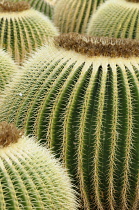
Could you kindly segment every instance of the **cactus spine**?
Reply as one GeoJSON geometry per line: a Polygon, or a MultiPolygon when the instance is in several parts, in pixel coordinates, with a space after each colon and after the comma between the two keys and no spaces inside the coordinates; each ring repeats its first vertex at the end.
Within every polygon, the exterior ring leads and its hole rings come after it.
{"type": "Polygon", "coordinates": [[[85,1],[79,0],[59,0],[55,6],[54,11],[54,21],[55,25],[59,28],[60,32],[65,33],[72,32],[85,33],[88,22],[91,15],[96,11],[97,7],[105,1],[106,0],[83,0],[85,1]]]}
{"type": "Polygon", "coordinates": [[[84,209],[118,209],[134,209],[135,206],[139,207],[139,198],[138,194],[139,184],[139,149],[138,145],[139,139],[139,59],[139,41],[125,39],[93,38],[76,34],[66,34],[55,38],[55,45],[42,47],[24,66],[21,77],[17,75],[5,92],[5,96],[2,100],[0,107],[0,115],[2,120],[14,121],[18,127],[25,128],[27,134],[34,134],[40,139],[47,143],[53,150],[57,156],[62,158],[65,165],[74,178],[75,183],[79,185],[81,194],[84,204],[84,209]]]}
{"type": "MultiPolygon", "coordinates": [[[[54,0],[24,0],[24,1],[28,2],[31,6],[32,7],[37,10],[43,13],[49,17],[51,19],[52,19],[54,6],[55,2],[54,0]]],[[[22,1],[22,0],[9,0],[12,2],[17,2],[22,1]]]]}
{"type": "Polygon", "coordinates": [[[87,27],[87,34],[91,36],[107,37],[124,38],[138,39],[139,41],[139,24],[138,20],[139,14],[139,1],[137,0],[129,0],[131,1],[123,0],[109,0],[98,9],[94,15],[90,19],[89,23],[87,27]]]}
{"type": "Polygon", "coordinates": [[[1,11],[0,16],[0,47],[5,49],[6,50],[12,55],[16,62],[21,64],[31,51],[47,42],[48,42],[49,38],[54,36],[58,34],[57,30],[49,19],[39,12],[29,8],[29,4],[26,2],[5,2],[0,4],[1,11]]]}
{"type": "Polygon", "coordinates": [[[1,49],[0,50],[0,94],[1,92],[5,87],[6,83],[8,83],[8,82],[13,74],[17,71],[17,67],[16,65],[10,56],[5,52],[1,49]]]}
{"type": "Polygon", "coordinates": [[[26,137],[21,135],[20,131],[16,129],[14,125],[3,122],[0,125],[0,187],[1,191],[0,196],[0,210],[11,209],[15,210],[19,209],[34,210],[32,209],[51,210],[69,210],[67,209],[76,210],[77,208],[77,203],[75,193],[72,187],[71,182],[65,170],[61,166],[54,158],[52,154],[46,149],[42,147],[31,138],[26,137]]]}

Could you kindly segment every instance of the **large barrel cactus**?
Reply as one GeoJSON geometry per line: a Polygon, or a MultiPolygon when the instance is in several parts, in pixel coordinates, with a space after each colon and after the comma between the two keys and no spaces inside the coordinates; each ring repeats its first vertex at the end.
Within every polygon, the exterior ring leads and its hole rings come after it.
{"type": "MultiPolygon", "coordinates": [[[[32,7],[37,10],[43,13],[48,16],[49,16],[50,19],[52,19],[54,6],[55,4],[55,0],[24,0],[24,1],[28,2],[31,6],[32,7]]],[[[23,0],[9,0],[12,2],[16,2],[23,1],[23,0]]]]}
{"type": "Polygon", "coordinates": [[[91,15],[96,11],[97,7],[105,1],[106,0],[59,0],[56,4],[54,8],[54,22],[55,24],[59,29],[62,33],[75,32],[81,33],[85,33],[88,22],[91,15]]]}
{"type": "Polygon", "coordinates": [[[62,158],[63,162],[75,180],[75,184],[79,186],[84,205],[84,209],[105,209],[103,210],[135,209],[139,209],[139,42],[134,40],[127,39],[101,38],[93,38],[77,34],[71,33],[55,37],[55,45],[42,47],[25,65],[22,70],[22,75],[17,75],[6,90],[0,106],[0,112],[1,120],[7,120],[10,122],[15,122],[19,128],[24,128],[27,134],[34,134],[43,142],[47,142],[48,146],[53,150],[58,157],[62,158]]]}
{"type": "Polygon", "coordinates": [[[46,149],[42,147],[31,138],[26,137],[21,135],[20,131],[12,124],[9,124],[3,121],[0,125],[0,209],[2,210],[6,209],[19,210],[33,210],[37,209],[44,210],[77,210],[77,203],[75,193],[71,186],[71,182],[65,170],[61,166],[54,158],[52,154],[46,149]]]}
{"type": "Polygon", "coordinates": [[[10,56],[5,52],[1,49],[0,50],[0,95],[2,91],[5,87],[6,83],[8,83],[8,82],[14,73],[17,72],[17,67],[16,65],[10,56]]]}
{"type": "Polygon", "coordinates": [[[95,14],[90,19],[87,29],[87,34],[91,36],[99,36],[99,37],[103,36],[107,37],[124,38],[138,39],[139,41],[139,23],[138,19],[139,15],[139,0],[109,0],[99,8],[95,14]]]}
{"type": "Polygon", "coordinates": [[[39,12],[34,10],[30,8],[29,4],[26,2],[12,2],[4,1],[0,3],[0,47],[5,49],[6,50],[12,55],[16,62],[21,64],[23,60],[27,57],[30,52],[36,48],[42,45],[46,42],[48,42],[49,38],[54,36],[58,34],[57,30],[54,26],[52,22],[45,16],[39,12]]]}

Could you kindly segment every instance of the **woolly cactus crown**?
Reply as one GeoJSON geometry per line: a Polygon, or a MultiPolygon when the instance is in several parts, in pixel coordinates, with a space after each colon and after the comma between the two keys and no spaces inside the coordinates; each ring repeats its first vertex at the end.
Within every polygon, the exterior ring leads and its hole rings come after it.
{"type": "Polygon", "coordinates": [[[0,50],[0,95],[1,93],[1,92],[4,88],[6,84],[10,79],[12,75],[16,72],[17,72],[17,67],[16,65],[10,56],[5,52],[1,49],[0,50]]]}
{"type": "Polygon", "coordinates": [[[17,143],[19,139],[22,135],[22,132],[15,127],[14,124],[8,124],[7,122],[3,122],[1,123],[0,124],[0,149],[8,146],[14,143],[17,143]]]}
{"type": "MultiPolygon", "coordinates": [[[[43,13],[48,16],[49,16],[50,19],[52,19],[54,6],[56,2],[55,0],[33,0],[35,1],[29,0],[24,0],[24,1],[28,2],[31,6],[32,7],[37,10],[43,13]]],[[[9,0],[12,2],[21,2],[22,0],[9,0]]]]}
{"type": "Polygon", "coordinates": [[[66,34],[58,36],[51,46],[44,46],[27,61],[22,69],[22,75],[17,75],[6,90],[0,106],[0,115],[2,120],[14,121],[18,127],[24,128],[27,134],[34,134],[43,141],[48,143],[48,145],[55,153],[57,157],[61,157],[65,165],[74,178],[76,184],[79,186],[81,195],[83,201],[84,209],[137,209],[139,205],[139,165],[138,167],[139,157],[138,143],[139,139],[139,117],[138,113],[139,107],[139,63],[138,50],[139,42],[134,40],[124,39],[93,38],[77,34],[66,34]]]}
{"type": "Polygon", "coordinates": [[[54,15],[53,19],[56,26],[59,28],[60,32],[65,33],[72,32],[85,33],[86,28],[90,17],[96,10],[98,6],[104,2],[105,0],[63,0],[59,0],[56,4],[54,8],[54,15]]]}
{"type": "Polygon", "coordinates": [[[30,5],[26,2],[22,1],[18,3],[13,3],[8,1],[4,1],[0,3],[0,11],[3,12],[17,12],[24,11],[30,9],[30,5]]]}
{"type": "Polygon", "coordinates": [[[77,202],[75,192],[72,188],[71,182],[66,171],[62,168],[59,162],[55,160],[52,154],[48,150],[43,148],[32,139],[24,136],[22,134],[13,124],[9,124],[3,121],[0,125],[0,181],[1,179],[0,186],[1,191],[0,196],[0,209],[11,209],[15,210],[20,209],[50,209],[77,210],[77,202]]]}
{"type": "Polygon", "coordinates": [[[129,39],[125,40],[127,39],[106,38],[102,37],[101,38],[97,37],[91,37],[80,35],[77,33],[70,33],[68,34],[63,34],[55,38],[56,44],[55,42],[56,46],[57,46],[61,47],[67,50],[72,50],[76,52],[84,55],[89,57],[98,56],[102,56],[114,58],[118,57],[122,58],[137,57],[139,56],[139,42],[137,41],[133,41],[129,39]]]}
{"type": "Polygon", "coordinates": [[[133,2],[138,3],[139,1],[139,0],[125,0],[128,2],[133,2]]]}
{"type": "Polygon", "coordinates": [[[20,63],[21,64],[23,60],[27,57],[30,52],[43,44],[48,42],[49,38],[50,38],[58,34],[57,29],[54,27],[52,22],[45,16],[37,11],[33,9],[28,9],[30,8],[27,2],[9,2],[7,1],[0,4],[1,11],[0,16],[0,46],[5,49],[12,55],[16,62],[20,63]]]}
{"type": "Polygon", "coordinates": [[[138,39],[139,41],[139,24],[138,20],[139,10],[139,6],[138,1],[117,0],[110,0],[105,2],[96,12],[90,19],[89,23],[87,27],[87,34],[91,36],[110,37],[121,38],[125,38],[138,39]]]}

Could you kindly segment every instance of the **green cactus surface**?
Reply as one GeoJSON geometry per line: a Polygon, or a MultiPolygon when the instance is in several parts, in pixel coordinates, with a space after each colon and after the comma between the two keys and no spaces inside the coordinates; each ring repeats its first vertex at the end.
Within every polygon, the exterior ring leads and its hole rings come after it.
{"type": "Polygon", "coordinates": [[[122,38],[126,38],[135,39],[139,40],[139,23],[138,19],[139,15],[139,1],[137,0],[128,0],[130,1],[124,0],[110,0],[101,5],[100,7],[96,12],[90,19],[89,23],[87,27],[87,34],[90,36],[109,37],[122,38]]]}
{"type": "Polygon", "coordinates": [[[53,19],[56,26],[59,28],[60,32],[65,33],[72,32],[85,33],[88,22],[91,15],[96,11],[97,7],[105,1],[106,0],[59,0],[56,4],[54,8],[54,15],[53,19]]]}
{"type": "Polygon", "coordinates": [[[30,8],[29,4],[26,2],[3,2],[5,3],[0,3],[0,36],[0,47],[3,48],[9,52],[13,57],[17,63],[21,64],[31,51],[44,44],[44,43],[48,42],[49,38],[54,37],[52,36],[58,35],[57,29],[54,26],[50,19],[39,12],[35,10],[30,8]]]}
{"type": "MultiPolygon", "coordinates": [[[[52,19],[54,6],[55,4],[55,0],[24,0],[24,1],[28,2],[31,6],[32,7],[37,10],[43,13],[49,17],[51,19],[52,19]]],[[[17,2],[22,1],[22,0],[9,0],[12,2],[17,2]]]]}
{"type": "Polygon", "coordinates": [[[9,124],[3,121],[0,125],[0,209],[3,210],[38,210],[36,209],[45,210],[77,210],[77,205],[76,194],[72,187],[71,181],[66,171],[62,167],[60,163],[56,160],[49,150],[44,148],[37,143],[35,143],[34,139],[25,136],[21,136],[20,132],[13,124],[9,124]]]}
{"type": "Polygon", "coordinates": [[[5,87],[5,86],[8,82],[14,73],[17,72],[17,67],[16,65],[10,56],[11,55],[9,55],[5,52],[3,51],[5,50],[0,49],[0,94],[1,92],[5,87]]]}
{"type": "Polygon", "coordinates": [[[84,209],[90,210],[95,209],[108,210],[133,209],[137,210],[139,207],[139,42],[135,40],[125,39],[103,38],[97,38],[89,37],[73,33],[57,36],[51,46],[44,46],[38,51],[26,62],[22,68],[22,75],[16,75],[15,79],[10,83],[5,91],[4,96],[1,100],[0,109],[1,120],[7,120],[14,123],[20,128],[25,128],[26,134],[35,135],[43,142],[47,142],[48,146],[51,148],[58,158],[60,157],[74,179],[75,184],[79,187],[81,196],[83,201],[84,209]]]}

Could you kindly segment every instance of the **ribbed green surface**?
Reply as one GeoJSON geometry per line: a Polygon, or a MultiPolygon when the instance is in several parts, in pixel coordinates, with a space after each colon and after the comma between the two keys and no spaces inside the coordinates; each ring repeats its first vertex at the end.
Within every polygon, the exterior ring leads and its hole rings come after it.
{"type": "Polygon", "coordinates": [[[111,0],[109,1],[108,1],[99,8],[95,15],[91,17],[87,28],[87,34],[91,36],[103,36],[119,38],[124,38],[139,39],[139,20],[138,22],[139,16],[139,3],[134,3],[128,2],[124,0],[111,0]]]}
{"type": "Polygon", "coordinates": [[[10,56],[5,52],[1,49],[0,50],[0,93],[1,95],[1,91],[5,88],[6,83],[8,83],[8,82],[12,76],[17,70],[17,66],[16,65],[10,56]]]}
{"type": "Polygon", "coordinates": [[[23,137],[18,143],[11,145],[7,148],[0,148],[0,209],[3,210],[13,209],[14,210],[19,210],[23,209],[28,210],[33,210],[37,209],[44,210],[65,210],[67,209],[76,210],[77,204],[76,200],[75,193],[71,187],[71,183],[69,178],[66,172],[50,153],[49,151],[43,148],[38,145],[31,139],[23,137]]]}
{"type": "Polygon", "coordinates": [[[137,209],[139,200],[138,192],[139,186],[139,89],[139,59],[121,58],[93,57],[89,58],[74,52],[67,52],[61,49],[56,50],[51,46],[42,48],[24,67],[24,73],[13,81],[5,93],[5,98],[2,103],[0,109],[0,115],[3,120],[14,121],[18,127],[24,127],[28,135],[34,133],[43,142],[47,142],[50,148],[60,157],[73,176],[76,184],[80,186],[80,191],[84,204],[84,208],[92,210],[95,206],[99,209],[137,209]]]}
{"type": "MultiPolygon", "coordinates": [[[[55,0],[23,0],[25,1],[29,3],[31,7],[32,7],[37,10],[43,13],[48,16],[49,16],[50,19],[52,19],[53,13],[54,8],[55,0]]],[[[22,0],[9,0],[12,2],[17,2],[22,1],[22,0]]]]}
{"type": "Polygon", "coordinates": [[[3,48],[9,52],[13,57],[17,63],[22,63],[22,62],[28,55],[31,51],[47,42],[48,42],[49,38],[50,38],[58,34],[57,30],[49,19],[42,14],[37,11],[30,9],[31,10],[26,10],[22,12],[9,12],[11,13],[5,12],[7,13],[1,12],[0,15],[0,47],[3,48]]]}
{"type": "Polygon", "coordinates": [[[60,32],[65,33],[72,32],[85,33],[88,22],[91,15],[96,11],[97,7],[105,1],[106,0],[59,0],[56,5],[54,9],[54,21],[55,25],[59,28],[60,32]]]}

